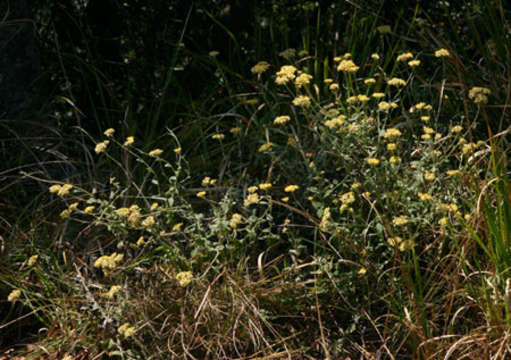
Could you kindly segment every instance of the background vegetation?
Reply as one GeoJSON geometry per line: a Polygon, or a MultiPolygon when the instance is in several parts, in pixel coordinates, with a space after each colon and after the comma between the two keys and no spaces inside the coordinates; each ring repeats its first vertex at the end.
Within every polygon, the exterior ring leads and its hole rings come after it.
{"type": "Polygon", "coordinates": [[[0,349],[9,356],[56,359],[116,358],[185,359],[365,359],[508,358],[511,302],[510,250],[511,192],[508,178],[511,8],[503,1],[424,2],[362,1],[93,1],[22,1],[2,2],[0,127],[0,311],[0,349]]]}

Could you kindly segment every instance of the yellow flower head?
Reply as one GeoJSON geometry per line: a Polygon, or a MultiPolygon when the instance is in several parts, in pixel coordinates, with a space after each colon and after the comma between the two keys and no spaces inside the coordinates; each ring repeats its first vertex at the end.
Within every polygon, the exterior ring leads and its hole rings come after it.
{"type": "Polygon", "coordinates": [[[360,68],[351,60],[346,59],[341,61],[337,68],[338,71],[341,71],[349,73],[355,73],[360,68]]]}
{"type": "Polygon", "coordinates": [[[116,268],[123,259],[124,255],[115,252],[110,255],[104,255],[98,258],[94,263],[94,267],[103,269],[104,270],[112,270],[116,268]]]}
{"type": "Polygon", "coordinates": [[[7,301],[10,302],[14,302],[18,300],[20,298],[21,294],[21,290],[17,289],[16,289],[12,291],[11,291],[7,298],[7,301]]]}
{"type": "Polygon", "coordinates": [[[58,196],[63,197],[69,194],[70,190],[74,187],[73,186],[72,184],[65,184],[63,185],[55,185],[51,187],[50,188],[50,192],[56,192],[58,196]]]}
{"type": "Polygon", "coordinates": [[[118,285],[115,285],[111,286],[108,292],[103,295],[109,299],[113,299],[117,293],[121,290],[122,290],[122,286],[118,285]]]}
{"type": "Polygon", "coordinates": [[[387,146],[387,150],[390,151],[395,151],[397,147],[398,146],[394,143],[388,143],[387,146]]]}
{"type": "Polygon", "coordinates": [[[269,150],[274,144],[272,142],[268,142],[264,144],[259,147],[258,152],[265,152],[269,150]]]}
{"type": "Polygon", "coordinates": [[[389,245],[394,247],[399,245],[403,240],[401,237],[397,236],[395,237],[389,237],[387,240],[387,242],[389,245]]]}
{"type": "Polygon", "coordinates": [[[173,149],[174,153],[179,154],[181,153],[182,149],[181,147],[177,147],[179,148],[175,148],[174,151],[173,149]]]}
{"type": "Polygon", "coordinates": [[[234,213],[232,216],[230,221],[229,222],[229,226],[234,229],[236,229],[238,225],[242,222],[243,218],[243,216],[242,215],[238,213],[234,213]]]}
{"type": "Polygon", "coordinates": [[[377,166],[380,162],[380,160],[376,158],[366,158],[365,160],[368,165],[373,166],[377,166]]]}
{"type": "Polygon", "coordinates": [[[196,196],[200,198],[201,198],[205,197],[206,193],[206,191],[201,191],[197,193],[196,196]]]}
{"type": "Polygon", "coordinates": [[[344,204],[348,205],[354,202],[355,200],[355,195],[353,191],[352,191],[345,193],[340,196],[340,201],[344,204]]]}
{"type": "Polygon", "coordinates": [[[394,226],[402,226],[408,223],[408,219],[407,216],[402,215],[402,216],[395,217],[392,222],[394,226]]]}
{"type": "Polygon", "coordinates": [[[371,85],[376,83],[376,80],[373,78],[367,78],[364,80],[364,84],[367,85],[371,85]]]}
{"type": "Polygon", "coordinates": [[[401,158],[397,156],[391,156],[390,161],[389,159],[390,163],[395,164],[399,163],[401,162],[401,158]]]}
{"type": "Polygon", "coordinates": [[[449,57],[450,55],[449,51],[447,49],[443,48],[440,49],[435,51],[434,55],[438,58],[441,57],[449,57]]]}
{"type": "Polygon", "coordinates": [[[260,200],[258,193],[254,192],[255,193],[250,193],[244,200],[244,206],[247,207],[253,204],[257,204],[260,200]]]}
{"type": "Polygon", "coordinates": [[[296,67],[295,67],[291,65],[285,65],[281,67],[281,68],[276,74],[277,76],[275,82],[279,85],[283,85],[295,79],[295,72],[297,71],[296,67]]]}
{"type": "Polygon", "coordinates": [[[271,183],[263,183],[259,184],[259,189],[263,190],[263,191],[271,189],[272,185],[271,183]]]}
{"type": "Polygon", "coordinates": [[[259,75],[263,73],[267,70],[269,69],[270,65],[265,61],[260,61],[251,68],[251,72],[255,74],[259,75]]]}
{"type": "Polygon", "coordinates": [[[179,272],[175,277],[181,287],[185,287],[190,284],[193,279],[193,275],[191,271],[185,271],[183,272],[179,272]]]}
{"type": "Polygon", "coordinates": [[[468,97],[475,103],[487,103],[488,100],[487,95],[489,95],[491,91],[487,88],[481,87],[473,87],[469,92],[468,97]]]}
{"type": "Polygon", "coordinates": [[[285,193],[286,192],[292,192],[290,193],[294,192],[299,189],[299,186],[297,185],[289,185],[284,188],[285,193]]]}
{"type": "Polygon", "coordinates": [[[408,65],[411,67],[416,67],[420,65],[421,61],[416,59],[417,60],[412,60],[408,62],[408,65]]]}
{"type": "Polygon", "coordinates": [[[163,150],[159,149],[155,149],[151,151],[147,154],[152,157],[156,157],[160,156],[163,152],[163,150]]]}
{"type": "Polygon", "coordinates": [[[394,77],[387,81],[387,84],[391,86],[401,87],[406,85],[406,81],[402,79],[394,77]]]}
{"type": "Polygon", "coordinates": [[[370,98],[363,94],[361,94],[357,96],[358,101],[362,102],[366,102],[370,100],[370,98]]]}
{"type": "Polygon", "coordinates": [[[104,131],[104,135],[107,137],[111,137],[115,132],[116,131],[112,128],[110,128],[104,131]]]}
{"type": "Polygon", "coordinates": [[[273,123],[276,125],[282,125],[290,121],[290,116],[284,115],[283,115],[275,118],[273,123]]]}
{"type": "Polygon", "coordinates": [[[216,133],[218,134],[213,134],[212,137],[212,139],[219,140],[219,141],[224,139],[225,137],[225,135],[221,133],[216,133]]]}
{"type": "Polygon", "coordinates": [[[153,216],[148,216],[142,221],[141,225],[144,227],[149,228],[155,225],[155,220],[153,216]]]}
{"type": "Polygon", "coordinates": [[[177,232],[181,231],[181,229],[184,224],[181,222],[176,224],[175,224],[172,229],[173,232],[177,232]]]}
{"type": "Polygon", "coordinates": [[[424,175],[424,179],[428,181],[432,181],[435,180],[436,177],[434,173],[432,172],[425,172],[424,175]]]}
{"type": "Polygon", "coordinates": [[[98,143],[95,147],[95,152],[99,154],[105,151],[109,143],[109,140],[105,140],[105,141],[98,143]]]}
{"type": "Polygon", "coordinates": [[[418,196],[422,202],[423,201],[433,200],[433,196],[427,193],[418,192],[418,196]]]}
{"type": "Polygon", "coordinates": [[[309,97],[308,96],[300,95],[299,95],[292,101],[293,105],[300,107],[310,107],[311,103],[311,101],[309,97]]]}
{"type": "Polygon", "coordinates": [[[397,62],[403,62],[412,58],[413,58],[413,54],[410,52],[400,54],[397,58],[397,62]]]}
{"type": "Polygon", "coordinates": [[[84,209],[84,213],[87,214],[91,214],[95,208],[95,206],[90,205],[92,206],[88,206],[84,209]]]}
{"type": "Polygon", "coordinates": [[[391,104],[385,101],[380,101],[382,102],[378,103],[378,110],[382,111],[386,111],[390,109],[391,108],[391,104]]]}
{"type": "Polygon", "coordinates": [[[385,133],[384,136],[385,139],[391,139],[391,140],[401,136],[402,134],[400,130],[395,128],[388,128],[385,133]]]}
{"type": "Polygon", "coordinates": [[[133,144],[134,142],[134,137],[132,136],[128,136],[130,137],[127,137],[124,143],[124,146],[128,147],[129,146],[133,144]]]}
{"type": "Polygon", "coordinates": [[[332,91],[337,91],[339,88],[339,84],[335,83],[331,84],[330,83],[329,90],[332,91]]]}
{"type": "Polygon", "coordinates": [[[27,263],[29,267],[34,266],[37,261],[39,256],[36,254],[34,255],[33,255],[28,259],[28,263],[27,263]]]}
{"type": "Polygon", "coordinates": [[[118,328],[118,333],[122,335],[126,338],[127,338],[133,335],[136,331],[135,327],[130,326],[130,324],[129,323],[125,323],[118,328]]]}
{"type": "Polygon", "coordinates": [[[379,99],[384,97],[385,95],[384,93],[380,92],[376,92],[372,94],[371,97],[376,98],[374,99],[379,99]]]}
{"type": "Polygon", "coordinates": [[[463,129],[463,127],[459,125],[457,125],[455,126],[450,129],[451,133],[458,133],[462,131],[463,129]]]}
{"type": "Polygon", "coordinates": [[[309,84],[312,77],[311,75],[305,73],[301,73],[295,80],[295,85],[297,89],[309,84]]]}

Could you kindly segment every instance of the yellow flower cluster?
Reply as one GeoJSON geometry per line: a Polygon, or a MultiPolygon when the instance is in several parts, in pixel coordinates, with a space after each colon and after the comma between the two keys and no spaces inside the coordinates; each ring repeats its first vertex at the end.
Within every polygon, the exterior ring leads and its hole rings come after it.
{"type": "Polygon", "coordinates": [[[193,279],[193,275],[191,271],[182,271],[184,272],[179,272],[175,277],[181,287],[185,287],[190,284],[193,279]]]}
{"type": "Polygon", "coordinates": [[[347,60],[342,60],[339,64],[337,68],[338,71],[341,71],[349,73],[355,73],[359,68],[352,60],[346,59],[347,60]]]}
{"type": "Polygon", "coordinates": [[[115,211],[118,216],[122,218],[128,218],[128,221],[131,226],[135,226],[137,225],[139,221],[141,216],[140,211],[140,209],[138,205],[134,204],[129,207],[130,208],[124,207],[120,208],[115,211]]]}
{"type": "Polygon", "coordinates": [[[411,52],[407,52],[399,55],[396,60],[398,62],[403,62],[412,58],[413,58],[413,54],[411,52]]]}
{"type": "Polygon", "coordinates": [[[34,266],[37,261],[39,256],[36,254],[34,255],[33,255],[29,258],[27,263],[29,267],[30,267],[34,266]]]}
{"type": "Polygon", "coordinates": [[[244,200],[244,206],[247,207],[253,204],[257,204],[260,200],[260,198],[258,194],[254,192],[255,193],[250,193],[244,200]]]}
{"type": "Polygon", "coordinates": [[[95,148],[95,152],[99,154],[100,153],[104,152],[109,144],[110,141],[108,140],[104,140],[104,141],[97,144],[96,144],[95,148]]]}
{"type": "Polygon", "coordinates": [[[59,197],[63,197],[69,194],[70,190],[74,187],[73,186],[72,184],[67,184],[67,183],[63,185],[57,185],[59,184],[53,185],[49,188],[49,192],[52,193],[56,193],[59,197]]]}
{"type": "Polygon", "coordinates": [[[109,299],[113,299],[118,292],[122,289],[122,286],[118,285],[115,285],[111,286],[108,292],[103,295],[109,299]]]}
{"type": "MultiPolygon", "coordinates": [[[[339,200],[340,200],[342,204],[341,205],[338,212],[342,213],[347,210],[352,211],[354,210],[349,205],[355,201],[355,195],[353,191],[351,191],[341,195],[339,200]]],[[[355,186],[355,190],[359,186],[355,186]]]]}
{"type": "Polygon", "coordinates": [[[279,85],[283,85],[295,79],[295,72],[297,71],[296,67],[295,67],[291,65],[285,65],[281,67],[281,68],[276,74],[277,76],[275,82],[279,85]]]}
{"type": "Polygon", "coordinates": [[[163,152],[163,150],[162,150],[158,148],[159,149],[155,149],[149,152],[148,155],[152,157],[156,157],[160,156],[163,152]]]}
{"type": "Polygon", "coordinates": [[[133,335],[136,331],[135,327],[132,327],[129,323],[125,323],[118,328],[118,333],[122,335],[126,338],[127,338],[133,335]]]}
{"type": "Polygon", "coordinates": [[[297,185],[287,185],[284,189],[284,191],[289,193],[290,192],[294,192],[299,189],[299,186],[297,185]]]}
{"type": "Polygon", "coordinates": [[[234,213],[231,218],[229,222],[229,226],[234,229],[236,229],[238,225],[242,222],[243,218],[243,216],[242,215],[238,213],[234,213]]]}
{"type": "Polygon", "coordinates": [[[109,137],[113,136],[113,135],[115,132],[116,131],[112,128],[110,128],[104,131],[104,135],[107,137],[109,137]]]}
{"type": "Polygon", "coordinates": [[[310,75],[305,73],[301,73],[295,80],[295,85],[297,89],[299,89],[305,85],[308,85],[313,77],[310,75]]]}
{"type": "Polygon", "coordinates": [[[20,289],[16,289],[12,291],[11,291],[8,296],[7,299],[8,302],[14,302],[18,300],[20,298],[21,294],[21,290],[20,289]]]}
{"type": "Polygon", "coordinates": [[[219,141],[224,139],[225,137],[225,135],[221,133],[216,133],[218,134],[213,134],[212,137],[212,139],[216,140],[220,140],[219,141]]]}
{"type": "Polygon", "coordinates": [[[394,226],[402,226],[407,224],[408,223],[408,219],[407,216],[401,215],[402,216],[395,217],[392,222],[394,226]]]}
{"type": "Polygon", "coordinates": [[[309,97],[304,95],[299,95],[292,101],[293,105],[300,107],[310,107],[311,103],[311,101],[309,97]]]}
{"type": "Polygon", "coordinates": [[[380,162],[380,160],[376,158],[366,158],[365,160],[368,165],[373,166],[377,166],[380,162]]]}
{"type": "Polygon", "coordinates": [[[94,263],[94,267],[103,269],[104,270],[113,270],[118,267],[119,263],[123,260],[124,256],[123,254],[119,254],[115,252],[110,255],[104,255],[98,258],[94,263]]]}
{"type": "Polygon", "coordinates": [[[141,225],[146,228],[149,228],[155,225],[155,220],[153,216],[148,216],[142,221],[141,225]]]}
{"type": "Polygon", "coordinates": [[[272,186],[272,184],[270,183],[263,183],[259,184],[259,189],[264,191],[269,190],[272,186]]]}
{"type": "Polygon", "coordinates": [[[251,70],[252,73],[259,75],[263,73],[267,70],[269,69],[270,65],[265,61],[260,61],[252,67],[251,70]]]}
{"type": "Polygon", "coordinates": [[[320,230],[325,232],[328,230],[329,226],[331,223],[331,215],[330,208],[326,207],[324,210],[321,220],[319,224],[319,228],[320,230]]]}
{"type": "Polygon", "coordinates": [[[424,173],[424,179],[427,181],[431,181],[435,180],[436,177],[434,173],[432,172],[428,172],[428,171],[424,173]]]}
{"type": "Polygon", "coordinates": [[[258,152],[265,152],[269,150],[274,144],[272,142],[268,142],[262,145],[258,148],[258,152]]]}
{"type": "Polygon", "coordinates": [[[441,57],[449,57],[450,55],[449,51],[447,49],[443,48],[440,49],[435,51],[434,55],[438,58],[441,57]]]}
{"type": "Polygon", "coordinates": [[[130,137],[127,137],[124,143],[124,146],[128,147],[129,146],[133,144],[134,142],[134,137],[132,136],[128,136],[130,137]]]}
{"type": "Polygon", "coordinates": [[[408,65],[411,67],[416,67],[420,65],[421,61],[417,59],[416,60],[412,60],[408,62],[408,65]]]}
{"type": "Polygon", "coordinates": [[[213,179],[208,176],[207,176],[203,178],[201,182],[201,185],[205,187],[211,185],[215,185],[217,183],[217,179],[213,179]]]}
{"type": "Polygon", "coordinates": [[[387,129],[384,135],[384,138],[387,139],[392,140],[396,138],[401,136],[402,134],[400,130],[395,128],[390,128],[388,129],[387,129]]]}
{"type": "Polygon", "coordinates": [[[290,121],[290,116],[284,115],[283,115],[275,118],[273,122],[276,125],[281,125],[285,124],[290,121]]]}
{"type": "Polygon", "coordinates": [[[371,85],[376,83],[376,80],[373,78],[367,78],[364,80],[364,84],[367,85],[371,85]]]}
{"type": "Polygon", "coordinates": [[[387,243],[391,246],[396,247],[402,252],[409,250],[411,250],[414,246],[414,242],[412,239],[404,240],[401,237],[397,236],[395,237],[391,237],[387,239],[387,243]]]}
{"type": "Polygon", "coordinates": [[[71,214],[77,208],[79,204],[78,202],[75,202],[70,205],[69,206],[68,208],[64,210],[60,213],[60,217],[64,219],[68,218],[71,214]]]}
{"type": "Polygon", "coordinates": [[[401,158],[398,156],[391,156],[391,158],[389,160],[391,164],[397,164],[401,162],[401,158]]]}
{"type": "Polygon", "coordinates": [[[451,133],[458,133],[462,131],[463,129],[463,127],[459,125],[455,125],[457,126],[454,126],[450,129],[451,133]]]}
{"type": "Polygon", "coordinates": [[[422,202],[423,201],[433,200],[433,196],[427,193],[418,192],[418,196],[422,202]]]}
{"type": "Polygon", "coordinates": [[[340,115],[336,117],[335,117],[324,122],[324,125],[328,127],[329,129],[333,129],[334,127],[341,126],[346,118],[346,116],[344,115],[340,115]]]}
{"type": "Polygon", "coordinates": [[[397,87],[404,86],[406,85],[406,81],[402,79],[394,77],[387,81],[387,84],[391,86],[395,86],[397,87]]]}
{"type": "Polygon", "coordinates": [[[487,103],[488,99],[487,95],[489,95],[491,91],[487,88],[481,87],[473,87],[469,92],[468,97],[477,104],[482,103],[484,104],[487,103]]]}

